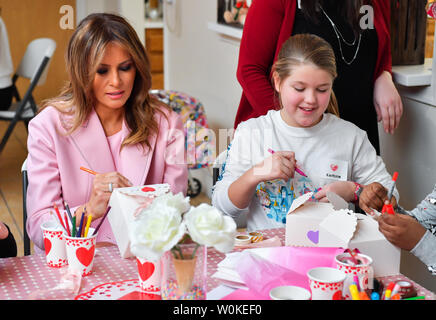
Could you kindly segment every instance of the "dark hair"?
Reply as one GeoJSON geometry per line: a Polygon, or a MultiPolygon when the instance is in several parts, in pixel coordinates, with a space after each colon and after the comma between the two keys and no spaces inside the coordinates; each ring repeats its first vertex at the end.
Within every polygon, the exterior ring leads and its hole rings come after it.
{"type": "MultiPolygon", "coordinates": [[[[361,16],[360,9],[362,5],[371,5],[371,0],[335,0],[335,6],[338,12],[342,16],[348,21],[353,30],[356,35],[361,33],[362,31],[359,25],[360,14],[361,16]]],[[[324,6],[326,0],[306,0],[301,2],[301,9],[306,18],[316,24],[320,24],[320,17],[321,13],[320,6],[324,6]]]]}

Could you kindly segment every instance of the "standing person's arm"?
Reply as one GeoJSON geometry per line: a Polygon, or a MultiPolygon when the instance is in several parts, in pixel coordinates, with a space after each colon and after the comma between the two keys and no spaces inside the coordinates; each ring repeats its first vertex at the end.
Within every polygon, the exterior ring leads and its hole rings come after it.
{"type": "Polygon", "coordinates": [[[255,113],[254,117],[265,114],[269,110],[274,109],[274,91],[270,79],[270,74],[275,55],[281,28],[285,13],[284,1],[280,0],[255,0],[250,7],[244,26],[244,29],[240,47],[237,74],[237,78],[242,87],[243,91],[255,113]]]}
{"type": "Polygon", "coordinates": [[[403,111],[403,107],[401,98],[393,82],[392,75],[392,61],[390,41],[390,0],[378,0],[373,2],[374,14],[374,23],[378,37],[378,47],[376,68],[374,72],[374,79],[375,77],[373,99],[377,114],[378,122],[382,121],[385,132],[393,134],[395,129],[398,127],[403,111]]]}

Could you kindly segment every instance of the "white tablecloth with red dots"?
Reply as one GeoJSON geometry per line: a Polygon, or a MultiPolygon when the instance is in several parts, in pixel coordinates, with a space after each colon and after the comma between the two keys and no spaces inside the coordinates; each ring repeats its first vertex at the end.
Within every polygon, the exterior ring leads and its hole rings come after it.
{"type": "MultiPolygon", "coordinates": [[[[142,297],[132,294],[138,286],[138,279],[136,259],[122,259],[116,246],[97,247],[92,274],[82,278],[81,286],[79,292],[73,293],[69,290],[51,290],[59,285],[61,277],[65,272],[67,267],[59,268],[48,267],[44,253],[26,256],[0,259],[0,300],[45,299],[85,299],[93,297],[100,299],[113,299],[113,291],[108,289],[115,287],[130,293],[125,295],[121,294],[117,297],[135,299],[142,297]],[[104,295],[104,291],[112,292],[112,297],[110,294],[104,295]]],[[[212,248],[208,248],[207,274],[208,278],[208,292],[220,285],[220,280],[210,277],[217,271],[217,264],[225,258],[225,254],[219,252],[212,248]]],[[[403,275],[398,275],[379,278],[385,287],[391,282],[403,280],[411,282],[415,287],[419,296],[424,296],[428,299],[434,299],[433,293],[403,275]]],[[[284,229],[263,230],[264,238],[270,238],[277,235],[284,242],[284,229]]]]}

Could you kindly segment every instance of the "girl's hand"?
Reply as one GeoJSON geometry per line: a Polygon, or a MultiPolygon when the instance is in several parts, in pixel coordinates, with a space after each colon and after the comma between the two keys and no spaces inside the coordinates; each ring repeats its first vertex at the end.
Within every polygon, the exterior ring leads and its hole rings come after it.
{"type": "Polygon", "coordinates": [[[253,167],[252,174],[255,179],[258,183],[263,181],[267,181],[277,179],[282,179],[286,181],[293,177],[296,163],[295,156],[294,152],[288,151],[278,151],[258,164],[253,167]]]}
{"type": "MultiPolygon", "coordinates": [[[[387,196],[387,189],[377,182],[375,182],[368,185],[364,186],[361,194],[359,198],[359,207],[363,210],[368,214],[372,213],[372,208],[380,212],[382,211],[383,206],[385,202],[389,203],[387,196]]],[[[391,203],[395,209],[397,205],[396,198],[392,195],[391,203]]]]}
{"type": "Polygon", "coordinates": [[[0,223],[0,240],[6,239],[8,237],[9,233],[8,229],[7,229],[6,225],[4,225],[1,221],[0,223]]]}
{"type": "Polygon", "coordinates": [[[398,247],[409,251],[413,249],[423,236],[425,234],[426,230],[417,220],[410,216],[402,214],[384,214],[377,218],[380,232],[385,236],[387,240],[393,244],[398,247]]]}
{"type": "Polygon", "coordinates": [[[385,70],[376,80],[374,84],[374,90],[373,99],[377,114],[377,122],[383,121],[383,126],[386,133],[393,134],[395,129],[398,127],[403,111],[403,106],[401,98],[392,80],[392,77],[390,73],[385,70]]]}
{"type": "Polygon", "coordinates": [[[126,178],[117,172],[109,172],[111,173],[96,174],[93,182],[93,186],[90,199],[86,205],[86,211],[92,215],[93,219],[97,219],[103,216],[106,211],[109,200],[112,192],[110,190],[110,182],[112,185],[112,190],[116,188],[131,187],[132,183],[126,178]]]}
{"type": "Polygon", "coordinates": [[[350,181],[338,181],[326,185],[322,187],[319,191],[314,194],[315,199],[316,199],[321,202],[329,202],[329,201],[326,196],[327,191],[328,192],[333,192],[343,198],[345,201],[350,202],[354,200],[354,191],[356,188],[354,183],[350,181]]]}

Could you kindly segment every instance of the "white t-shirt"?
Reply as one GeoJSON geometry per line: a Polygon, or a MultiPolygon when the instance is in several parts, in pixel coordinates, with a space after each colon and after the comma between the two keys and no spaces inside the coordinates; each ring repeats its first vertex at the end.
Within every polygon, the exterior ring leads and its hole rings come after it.
{"type": "MultiPolygon", "coordinates": [[[[283,227],[286,222],[286,215],[294,199],[305,193],[312,191],[334,181],[353,181],[364,185],[374,182],[378,182],[388,189],[392,186],[392,177],[387,171],[384,163],[368,140],[366,133],[350,122],[341,119],[331,114],[326,113],[318,124],[309,128],[300,128],[290,126],[283,121],[279,111],[271,110],[264,116],[247,120],[239,125],[229,148],[226,161],[221,172],[221,178],[214,187],[212,202],[214,206],[238,220],[245,215],[248,230],[253,230],[283,227]],[[271,155],[267,149],[278,151],[294,151],[298,166],[308,177],[306,178],[296,172],[294,178],[288,181],[278,180],[260,183],[249,206],[243,209],[237,208],[230,200],[228,196],[228,188],[233,182],[249,169],[271,155]]],[[[394,196],[399,199],[398,192],[394,189],[394,196]]]]}

